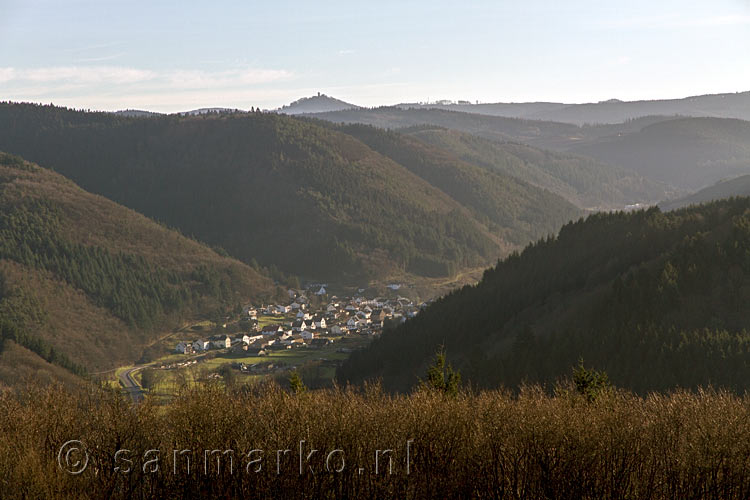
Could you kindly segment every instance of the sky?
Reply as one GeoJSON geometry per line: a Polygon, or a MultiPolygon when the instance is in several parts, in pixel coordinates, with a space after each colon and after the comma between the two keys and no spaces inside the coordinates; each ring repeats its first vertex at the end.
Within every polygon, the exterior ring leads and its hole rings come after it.
{"type": "Polygon", "coordinates": [[[669,0],[586,1],[532,0],[460,1],[421,0],[333,1],[238,1],[0,0],[0,100],[52,103],[75,108],[104,110],[137,109],[170,112],[209,107],[272,109],[318,91],[359,105],[372,106],[443,99],[494,102],[556,101],[593,102],[614,98],[625,100],[668,98],[750,90],[750,0],[669,0]]]}

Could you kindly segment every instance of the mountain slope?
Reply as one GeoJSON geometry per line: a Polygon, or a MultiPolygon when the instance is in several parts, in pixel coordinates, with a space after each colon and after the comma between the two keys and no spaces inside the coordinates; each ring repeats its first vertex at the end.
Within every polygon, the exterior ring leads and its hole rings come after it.
{"type": "MultiPolygon", "coordinates": [[[[378,153],[351,135],[306,120],[266,113],[185,117],[173,116],[133,119],[39,106],[0,104],[0,124],[6,132],[0,138],[0,146],[52,167],[89,189],[224,249],[247,263],[256,260],[308,278],[354,282],[408,272],[424,276],[444,276],[461,268],[485,265],[518,245],[556,230],[575,209],[564,201],[532,188],[529,192],[555,202],[534,207],[536,220],[520,222],[506,218],[509,226],[489,227],[493,214],[481,213],[481,207],[464,205],[466,198],[459,200],[392,159],[378,153]]],[[[521,202],[511,197],[503,201],[510,207],[521,202]]]]}
{"type": "Polygon", "coordinates": [[[750,172],[750,122],[731,119],[709,118],[683,118],[659,122],[649,125],[634,133],[607,137],[587,145],[571,148],[570,152],[585,155],[635,171],[648,178],[673,184],[688,189],[699,189],[723,179],[750,172]]]}
{"type": "Polygon", "coordinates": [[[463,161],[511,176],[559,195],[581,208],[605,210],[623,208],[629,205],[653,203],[667,195],[667,188],[630,171],[607,165],[585,157],[541,150],[518,143],[501,143],[457,131],[427,126],[401,131],[422,141],[453,153],[463,161]]]}
{"type": "Polygon", "coordinates": [[[659,203],[659,207],[665,211],[674,210],[692,205],[706,203],[725,198],[750,196],[750,175],[744,175],[739,177],[719,182],[690,195],[679,199],[659,203]]]}
{"type": "MultiPolygon", "coordinates": [[[[77,374],[102,370],[137,360],[146,345],[187,318],[206,314],[250,300],[260,301],[278,294],[271,280],[249,267],[229,258],[223,257],[204,246],[108,200],[86,192],[58,174],[0,152],[0,329],[4,346],[9,354],[0,354],[0,359],[22,359],[27,367],[42,367],[47,363],[77,374]]],[[[9,373],[6,367],[0,367],[0,375],[9,373]]]]}
{"type": "Polygon", "coordinates": [[[532,144],[541,141],[545,143],[563,142],[568,143],[571,139],[582,137],[582,130],[576,125],[474,114],[436,109],[403,109],[396,107],[383,107],[372,109],[358,109],[324,113],[317,113],[311,116],[336,123],[356,123],[388,129],[395,129],[425,125],[430,125],[457,130],[489,139],[503,141],[514,140],[532,144]]]}
{"type": "Polygon", "coordinates": [[[360,140],[374,150],[403,166],[432,185],[437,187],[463,205],[469,208],[477,219],[486,221],[493,233],[516,246],[549,234],[554,234],[563,223],[580,216],[582,212],[560,197],[548,191],[540,189],[501,172],[488,170],[460,160],[449,152],[434,148],[409,136],[368,126],[350,125],[338,129],[360,140]]]}
{"type": "Polygon", "coordinates": [[[491,387],[501,383],[513,387],[524,381],[550,383],[567,374],[581,356],[591,366],[606,370],[614,383],[640,392],[713,384],[742,392],[750,386],[750,332],[747,328],[750,311],[750,199],[740,198],[665,214],[656,209],[631,213],[597,214],[562,228],[558,237],[539,242],[486,271],[480,284],[465,287],[435,302],[414,319],[377,339],[368,349],[354,354],[337,372],[340,382],[356,382],[379,376],[390,389],[407,389],[415,383],[440,345],[444,347],[451,361],[474,386],[491,387]]]}

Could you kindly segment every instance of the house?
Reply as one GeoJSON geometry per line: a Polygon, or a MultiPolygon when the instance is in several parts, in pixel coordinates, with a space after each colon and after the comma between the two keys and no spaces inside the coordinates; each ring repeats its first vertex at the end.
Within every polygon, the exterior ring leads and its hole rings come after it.
{"type": "Polygon", "coordinates": [[[330,330],[332,334],[337,335],[341,335],[346,333],[346,329],[343,328],[339,325],[333,325],[330,330]]]}
{"type": "Polygon", "coordinates": [[[290,306],[291,309],[297,311],[301,309],[302,305],[295,301],[290,306]]]}
{"type": "Polygon", "coordinates": [[[307,330],[315,330],[316,328],[316,326],[315,322],[311,319],[307,320],[303,320],[303,324],[305,324],[307,330]]]}
{"type": "Polygon", "coordinates": [[[213,347],[220,349],[231,348],[231,337],[224,335],[218,335],[211,338],[211,343],[213,347]]]}
{"type": "Polygon", "coordinates": [[[305,340],[311,340],[315,338],[316,338],[316,336],[315,332],[309,330],[305,330],[301,332],[301,338],[305,340]]]}
{"type": "Polygon", "coordinates": [[[261,330],[261,334],[265,336],[276,335],[282,332],[284,328],[280,325],[267,325],[261,330]]]}
{"type": "Polygon", "coordinates": [[[292,337],[292,330],[290,329],[284,329],[280,334],[279,338],[280,340],[284,340],[289,338],[292,337]]]}
{"type": "Polygon", "coordinates": [[[301,310],[297,313],[296,317],[299,319],[307,320],[312,319],[312,315],[309,313],[301,310]]]}
{"type": "Polygon", "coordinates": [[[209,341],[203,340],[197,340],[193,342],[193,351],[197,352],[200,351],[204,351],[210,349],[211,344],[209,341]]]}
{"type": "Polygon", "coordinates": [[[243,352],[248,350],[248,345],[242,342],[238,342],[240,343],[236,343],[231,349],[231,352],[236,353],[243,353],[243,352]]]}
{"type": "Polygon", "coordinates": [[[371,321],[376,322],[381,322],[385,320],[386,318],[386,314],[383,309],[374,309],[371,314],[370,317],[371,321]]]}
{"type": "Polygon", "coordinates": [[[298,320],[293,323],[292,329],[293,331],[298,333],[303,331],[309,329],[309,324],[305,321],[302,320],[298,320]]]}
{"type": "Polygon", "coordinates": [[[240,343],[249,344],[251,341],[251,337],[246,334],[238,334],[233,341],[233,343],[240,343]]]}
{"type": "Polygon", "coordinates": [[[189,342],[179,342],[176,347],[176,351],[179,353],[186,354],[192,354],[193,352],[193,344],[189,342]]]}
{"type": "Polygon", "coordinates": [[[291,310],[292,309],[288,306],[287,306],[280,305],[276,306],[276,310],[277,310],[279,314],[286,314],[290,312],[291,310]]]}
{"type": "Polygon", "coordinates": [[[315,316],[312,320],[316,328],[326,328],[326,321],[324,317],[320,316],[315,316]]]}
{"type": "Polygon", "coordinates": [[[364,310],[356,313],[356,316],[361,319],[368,319],[371,317],[371,313],[364,310]]]}
{"type": "Polygon", "coordinates": [[[327,292],[324,286],[321,286],[319,290],[316,293],[316,295],[322,296],[327,294],[327,292]]]}

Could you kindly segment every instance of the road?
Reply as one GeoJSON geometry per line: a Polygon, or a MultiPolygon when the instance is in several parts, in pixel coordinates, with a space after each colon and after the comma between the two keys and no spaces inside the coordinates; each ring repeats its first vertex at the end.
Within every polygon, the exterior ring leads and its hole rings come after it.
{"type": "Polygon", "coordinates": [[[143,398],[143,391],[133,377],[133,374],[147,366],[148,365],[139,365],[122,372],[119,376],[120,381],[126,391],[132,399],[134,403],[139,403],[143,398]]]}

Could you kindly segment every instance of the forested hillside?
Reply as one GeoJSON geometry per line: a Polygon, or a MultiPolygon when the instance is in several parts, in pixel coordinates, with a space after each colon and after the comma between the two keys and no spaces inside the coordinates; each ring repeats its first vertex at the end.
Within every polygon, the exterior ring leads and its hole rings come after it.
{"type": "Polygon", "coordinates": [[[665,211],[673,210],[690,206],[714,201],[725,198],[743,196],[750,196],[750,174],[722,181],[682,198],[664,202],[659,204],[660,208],[665,211]]]}
{"type": "Polygon", "coordinates": [[[474,135],[432,126],[423,126],[399,131],[427,143],[451,152],[464,161],[491,171],[505,174],[558,194],[581,208],[605,210],[621,208],[638,203],[652,203],[670,195],[669,189],[662,184],[651,181],[632,171],[607,165],[587,157],[543,150],[516,142],[497,142],[474,135]]]}
{"type": "Polygon", "coordinates": [[[649,178],[693,190],[700,189],[724,179],[750,173],[750,122],[732,119],[708,118],[682,118],[653,123],[631,134],[616,134],[569,150],[575,153],[589,156],[605,162],[627,168],[649,178]]]}
{"type": "Polygon", "coordinates": [[[496,199],[477,204],[471,193],[493,196],[484,184],[488,178],[495,186],[509,181],[485,174],[465,179],[460,196],[449,183],[438,184],[374,150],[352,136],[312,122],[274,114],[258,113],[177,117],[130,118],[101,113],[84,113],[48,106],[5,104],[0,105],[1,147],[53,167],[91,191],[96,192],[227,251],[244,262],[258,261],[307,278],[353,282],[407,272],[423,276],[445,276],[461,268],[485,265],[530,240],[551,233],[577,213],[575,207],[556,196],[514,181],[517,191],[509,190],[500,208],[496,199]],[[530,214],[519,219],[491,212],[499,209],[510,211],[516,206],[530,214]]]}
{"type": "Polygon", "coordinates": [[[80,375],[137,360],[148,343],[181,323],[183,319],[230,309],[248,300],[263,301],[279,293],[271,280],[249,267],[229,258],[223,257],[206,247],[104,198],[89,194],[58,174],[4,153],[0,153],[0,333],[0,382],[19,382],[24,375],[42,371],[52,378],[60,378],[60,369],[80,375]]]}
{"type": "Polygon", "coordinates": [[[529,143],[542,141],[546,144],[561,141],[567,142],[572,138],[581,138],[584,134],[581,128],[572,124],[537,121],[523,119],[484,115],[437,109],[419,108],[404,109],[397,107],[380,107],[371,109],[354,109],[314,114],[315,117],[336,123],[356,123],[375,126],[379,128],[396,129],[427,124],[457,130],[490,139],[504,141],[513,140],[529,143]]]}
{"type": "Polygon", "coordinates": [[[750,311],[750,198],[739,198],[662,214],[657,208],[631,213],[596,214],[562,228],[558,237],[543,240],[487,269],[480,283],[459,290],[437,301],[414,319],[385,334],[364,351],[355,353],[337,373],[341,382],[359,382],[370,377],[382,377],[386,387],[400,389],[411,388],[439,346],[444,346],[449,358],[473,386],[517,385],[524,381],[553,383],[582,357],[589,365],[605,370],[615,384],[641,392],[713,384],[742,392],[750,386],[750,334],[747,328],[750,311]]]}
{"type": "Polygon", "coordinates": [[[559,228],[561,219],[567,221],[578,217],[582,213],[561,197],[551,192],[536,187],[498,170],[485,169],[461,160],[449,151],[432,147],[407,135],[363,125],[341,126],[342,131],[360,140],[372,149],[396,162],[470,209],[476,218],[488,224],[492,232],[515,245],[523,245],[541,235],[554,234],[559,228]],[[549,213],[558,213],[559,217],[551,220],[549,213]]]}

